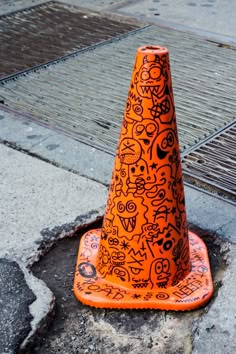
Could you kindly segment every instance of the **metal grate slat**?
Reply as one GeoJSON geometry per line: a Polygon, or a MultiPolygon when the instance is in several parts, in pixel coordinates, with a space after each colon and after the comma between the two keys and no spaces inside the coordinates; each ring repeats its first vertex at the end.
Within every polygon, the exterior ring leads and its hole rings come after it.
{"type": "Polygon", "coordinates": [[[138,46],[145,44],[156,44],[167,46],[170,52],[171,64],[181,150],[186,151],[232,121],[235,115],[236,105],[234,98],[236,94],[236,71],[232,69],[235,65],[235,52],[225,48],[221,48],[196,36],[167,29],[152,26],[144,30],[138,31],[118,41],[116,40],[87,52],[81,52],[76,56],[30,73],[24,76],[19,76],[14,80],[3,81],[0,91],[0,95],[7,105],[28,114],[34,119],[41,123],[60,130],[81,141],[113,154],[116,148],[136,50],[138,46]]]}
{"type": "Polygon", "coordinates": [[[63,56],[74,52],[82,48],[96,44],[140,27],[140,25],[127,20],[102,16],[96,13],[87,12],[76,7],[63,4],[58,2],[51,1],[44,4],[36,6],[24,11],[24,10],[0,17],[0,26],[1,30],[0,43],[1,50],[0,55],[1,68],[0,69],[0,78],[2,78],[15,73],[50,61],[63,56]]]}
{"type": "Polygon", "coordinates": [[[235,155],[236,147],[236,120],[234,123],[211,139],[194,149],[183,158],[183,169],[186,179],[194,179],[198,185],[205,184],[224,192],[233,199],[236,200],[236,153],[235,155]]]}

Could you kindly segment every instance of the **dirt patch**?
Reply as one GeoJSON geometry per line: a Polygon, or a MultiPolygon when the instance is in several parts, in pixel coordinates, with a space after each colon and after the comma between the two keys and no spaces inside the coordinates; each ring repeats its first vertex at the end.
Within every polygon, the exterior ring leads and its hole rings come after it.
{"type": "MultiPolygon", "coordinates": [[[[55,316],[47,331],[36,345],[30,349],[30,353],[39,354],[100,353],[104,354],[117,353],[162,353],[190,353],[192,349],[192,326],[208,309],[214,299],[204,308],[186,313],[151,310],[112,310],[91,308],[83,305],[75,299],[72,289],[75,266],[80,236],[86,231],[80,231],[73,237],[61,240],[37,263],[33,267],[33,274],[43,280],[56,296],[56,303],[55,316]]],[[[191,225],[191,230],[198,233],[204,240],[208,248],[215,289],[215,297],[221,284],[222,276],[226,266],[223,242],[218,238],[191,225]]],[[[92,227],[93,228],[99,227],[101,221],[92,227]]]]}

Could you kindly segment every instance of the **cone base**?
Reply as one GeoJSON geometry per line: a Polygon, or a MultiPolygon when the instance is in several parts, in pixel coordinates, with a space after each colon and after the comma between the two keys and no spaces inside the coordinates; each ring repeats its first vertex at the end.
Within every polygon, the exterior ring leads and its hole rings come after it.
{"type": "Polygon", "coordinates": [[[104,278],[100,277],[96,269],[96,263],[98,250],[101,237],[101,229],[90,231],[83,236],[80,243],[76,268],[74,283],[74,293],[78,300],[85,304],[99,308],[143,309],[153,309],[182,311],[195,309],[200,307],[207,303],[213,294],[213,285],[207,251],[205,244],[196,234],[189,232],[191,270],[187,277],[175,285],[167,288],[153,289],[131,289],[119,284],[109,282],[104,278]],[[86,235],[94,241],[88,244],[86,235]]]}

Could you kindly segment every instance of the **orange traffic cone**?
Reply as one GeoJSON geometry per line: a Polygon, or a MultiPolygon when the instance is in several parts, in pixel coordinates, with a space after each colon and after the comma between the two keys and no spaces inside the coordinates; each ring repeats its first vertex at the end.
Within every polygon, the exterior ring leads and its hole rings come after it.
{"type": "Polygon", "coordinates": [[[77,298],[84,303],[95,307],[118,308],[154,308],[166,310],[189,310],[204,305],[212,295],[213,288],[206,246],[198,236],[187,230],[183,185],[177,131],[168,52],[166,48],[155,46],[146,46],[138,48],[118,147],[102,229],[89,231],[82,237],[79,249],[74,284],[74,291],[77,298]]]}

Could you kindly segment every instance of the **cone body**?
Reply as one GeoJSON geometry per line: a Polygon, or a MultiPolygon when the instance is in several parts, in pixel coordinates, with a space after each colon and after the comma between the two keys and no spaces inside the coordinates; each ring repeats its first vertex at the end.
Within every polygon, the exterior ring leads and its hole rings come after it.
{"type": "Polygon", "coordinates": [[[102,237],[98,257],[98,271],[110,281],[114,281],[122,285],[124,280],[128,288],[143,288],[148,289],[168,287],[175,284],[189,273],[190,268],[188,235],[186,227],[186,215],[184,201],[184,195],[174,107],[168,53],[167,49],[159,49],[157,55],[153,49],[145,50],[141,48],[138,52],[133,73],[119,142],[102,231],[102,237]]]}
{"type": "MultiPolygon", "coordinates": [[[[108,198],[102,229],[88,233],[82,241],[77,266],[78,278],[87,280],[87,288],[83,282],[77,280],[75,287],[80,288],[80,292],[87,291],[84,302],[92,304],[89,299],[95,293],[104,296],[104,303],[115,297],[111,307],[116,307],[117,302],[125,298],[127,292],[137,305],[129,306],[125,302],[119,307],[143,307],[173,308],[153,304],[154,299],[149,306],[144,305],[154,296],[156,302],[169,301],[170,295],[167,289],[173,289],[170,301],[175,302],[173,293],[176,287],[185,281],[185,287],[189,284],[189,276],[193,284],[187,292],[198,292],[202,285],[190,271],[190,255],[195,246],[203,250],[204,246],[193,234],[189,237],[187,226],[182,175],[172,86],[168,52],[167,48],[146,46],[138,49],[129,90],[120,137],[117,150],[108,198]],[[122,296],[114,293],[115,288],[120,289],[122,296]],[[108,292],[113,286],[113,294],[108,292]],[[104,290],[104,286],[108,286],[108,290],[104,290]],[[137,304],[142,299],[142,305],[137,304]],[[92,247],[97,250],[91,252],[92,247]]],[[[204,270],[209,268],[207,256],[204,249],[204,270]]],[[[205,292],[209,298],[211,291],[210,287],[205,292]]],[[[94,299],[95,305],[100,306],[99,300],[94,299]]],[[[180,301],[187,296],[179,294],[180,301]]],[[[209,275],[208,283],[212,280],[209,275]]]]}

